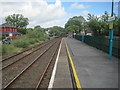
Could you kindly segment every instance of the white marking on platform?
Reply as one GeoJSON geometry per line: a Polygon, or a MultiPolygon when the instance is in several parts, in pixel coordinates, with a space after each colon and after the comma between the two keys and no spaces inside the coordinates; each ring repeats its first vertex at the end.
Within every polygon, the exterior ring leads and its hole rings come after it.
{"type": "Polygon", "coordinates": [[[57,56],[53,70],[51,78],[49,83],[48,90],[51,90],[53,86],[54,81],[56,72],[58,60],[61,48],[63,38],[61,41],[61,42],[58,52],[57,56]]]}

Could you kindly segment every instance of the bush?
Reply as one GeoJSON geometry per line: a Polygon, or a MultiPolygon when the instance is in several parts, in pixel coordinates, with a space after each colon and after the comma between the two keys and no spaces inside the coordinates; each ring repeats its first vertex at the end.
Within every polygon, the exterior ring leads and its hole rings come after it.
{"type": "Polygon", "coordinates": [[[26,28],[19,28],[18,31],[22,34],[26,34],[27,30],[26,28]]]}
{"type": "Polygon", "coordinates": [[[29,38],[31,39],[28,39],[29,44],[36,44],[34,43],[39,42],[35,39],[29,38]]]}
{"type": "Polygon", "coordinates": [[[38,43],[42,43],[40,42],[44,41],[48,39],[48,36],[43,32],[38,30],[34,30],[30,29],[24,37],[19,38],[12,40],[10,45],[5,44],[4,43],[2,48],[0,48],[1,50],[0,54],[1,52],[3,56],[4,55],[12,53],[23,49],[23,48],[27,48],[33,46],[30,44],[34,44],[33,45],[38,43]]]}
{"type": "Polygon", "coordinates": [[[20,38],[22,39],[17,39],[12,42],[15,47],[23,48],[27,48],[29,45],[29,41],[25,38],[20,38]]]}
{"type": "Polygon", "coordinates": [[[2,56],[5,55],[13,51],[14,50],[14,46],[9,45],[5,44],[2,44],[2,56]],[[12,51],[11,51],[11,50],[12,50],[12,51]]]}
{"type": "Polygon", "coordinates": [[[3,44],[2,47],[2,55],[3,55],[7,53],[8,53],[8,51],[9,47],[5,44],[3,44]]]}
{"type": "Polygon", "coordinates": [[[5,39],[5,36],[0,36],[0,39],[5,39]]]}
{"type": "Polygon", "coordinates": [[[46,36],[45,33],[41,31],[37,30],[29,30],[27,34],[27,37],[30,38],[39,39],[37,40],[43,41],[47,40],[48,36],[47,38],[47,34],[46,36]]]}
{"type": "Polygon", "coordinates": [[[0,43],[0,56],[2,56],[2,43],[0,43]]]}

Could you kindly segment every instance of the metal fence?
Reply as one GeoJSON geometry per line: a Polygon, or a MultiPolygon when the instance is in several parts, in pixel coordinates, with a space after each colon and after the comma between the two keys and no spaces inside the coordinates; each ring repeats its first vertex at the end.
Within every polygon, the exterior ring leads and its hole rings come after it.
{"type": "MultiPolygon", "coordinates": [[[[101,50],[105,52],[109,53],[109,37],[103,36],[84,36],[84,42],[89,45],[101,50]]],[[[114,37],[113,42],[113,56],[120,58],[120,54],[118,53],[120,50],[120,45],[119,47],[120,43],[120,37],[114,37]]],[[[82,41],[82,36],[79,35],[75,35],[75,39],[82,41]]]]}

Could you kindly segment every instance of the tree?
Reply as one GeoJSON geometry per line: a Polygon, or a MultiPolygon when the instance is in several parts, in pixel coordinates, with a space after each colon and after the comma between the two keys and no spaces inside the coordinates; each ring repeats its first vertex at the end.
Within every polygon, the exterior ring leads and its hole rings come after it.
{"type": "Polygon", "coordinates": [[[108,32],[108,25],[107,21],[108,19],[108,15],[106,11],[105,14],[99,17],[98,17],[94,15],[88,14],[88,21],[89,19],[88,24],[89,28],[93,31],[93,35],[101,35],[107,32],[108,32]]]}
{"type": "Polygon", "coordinates": [[[38,30],[44,32],[46,31],[46,29],[41,27],[42,26],[38,25],[34,27],[34,30],[38,30]]]}
{"type": "Polygon", "coordinates": [[[70,18],[65,25],[65,29],[68,31],[73,32],[74,31],[78,33],[83,29],[83,24],[87,21],[81,16],[75,16],[71,18],[70,18]],[[70,30],[69,31],[69,29],[70,29],[70,30]]]}
{"type": "Polygon", "coordinates": [[[100,33],[100,26],[99,22],[95,19],[91,19],[88,23],[88,25],[93,32],[93,35],[99,35],[100,33]]]}
{"type": "Polygon", "coordinates": [[[72,26],[68,26],[66,29],[67,32],[71,32],[80,33],[79,30],[79,26],[75,25],[70,25],[72,26]]]}
{"type": "Polygon", "coordinates": [[[27,29],[25,28],[19,28],[18,31],[22,34],[26,34],[27,33],[27,29]]]}
{"type": "Polygon", "coordinates": [[[17,28],[27,28],[25,27],[29,24],[28,20],[29,19],[25,17],[21,14],[12,14],[14,15],[10,15],[5,18],[6,23],[8,23],[8,24],[17,28]]]}
{"type": "Polygon", "coordinates": [[[113,24],[114,28],[113,26],[114,31],[114,35],[120,36],[120,18],[117,18],[117,16],[115,21],[114,22],[114,26],[113,24]]]}
{"type": "MultiPolygon", "coordinates": [[[[105,10],[105,13],[101,16],[98,18],[98,17],[94,15],[88,14],[88,18],[89,22],[88,20],[88,25],[93,32],[93,35],[109,35],[109,26],[108,19],[109,15],[105,10]]],[[[120,36],[119,32],[120,34],[120,19],[117,19],[119,18],[115,16],[115,15],[114,13],[115,19],[114,23],[113,21],[114,26],[113,24],[114,28],[113,26],[114,31],[114,35],[118,36],[119,34],[120,36]]]]}
{"type": "Polygon", "coordinates": [[[48,29],[51,36],[65,36],[63,34],[67,33],[64,31],[64,28],[58,26],[54,26],[48,29]]]}
{"type": "Polygon", "coordinates": [[[40,30],[41,28],[41,26],[39,25],[35,26],[34,29],[36,29],[40,30]]]}

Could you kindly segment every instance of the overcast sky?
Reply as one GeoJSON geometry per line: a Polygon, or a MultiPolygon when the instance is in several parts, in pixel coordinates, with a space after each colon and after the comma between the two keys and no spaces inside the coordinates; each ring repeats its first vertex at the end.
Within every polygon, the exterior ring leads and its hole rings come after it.
{"type": "MultiPolygon", "coordinates": [[[[81,15],[87,18],[87,14],[89,13],[94,14],[98,16],[102,15],[105,11],[111,13],[111,0],[87,0],[83,2],[82,1],[82,0],[48,0],[0,0],[0,8],[2,8],[0,12],[0,24],[4,23],[5,22],[4,20],[6,16],[11,15],[15,13],[16,14],[20,14],[24,15],[24,16],[29,18],[29,26],[27,27],[33,27],[37,25],[41,25],[40,26],[45,28],[46,27],[50,27],[55,26],[55,25],[64,27],[64,25],[70,17],[76,16],[77,15],[81,15]]],[[[120,0],[117,0],[115,3],[114,7],[114,11],[117,15],[118,13],[118,9],[117,2],[120,0]]]]}

